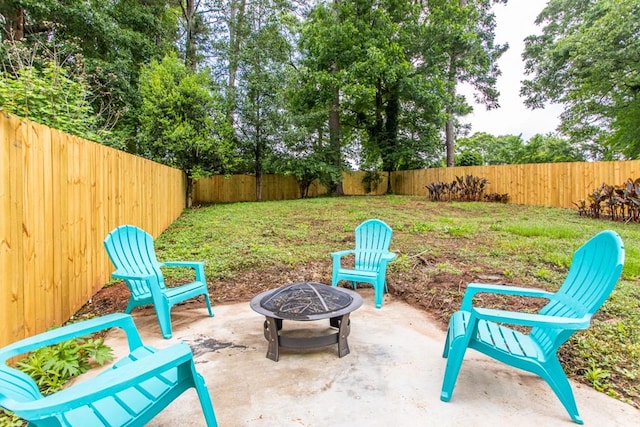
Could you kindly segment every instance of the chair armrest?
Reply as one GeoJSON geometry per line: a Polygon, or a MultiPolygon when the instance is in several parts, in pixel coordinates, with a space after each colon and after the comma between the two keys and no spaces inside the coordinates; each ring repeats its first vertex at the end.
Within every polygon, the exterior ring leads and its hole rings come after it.
{"type": "Polygon", "coordinates": [[[534,327],[577,330],[589,328],[591,316],[592,315],[588,314],[580,318],[574,318],[518,312],[514,312],[502,310],[481,308],[473,308],[472,311],[476,318],[489,321],[534,327]]]}
{"type": "Polygon", "coordinates": [[[92,378],[77,384],[39,400],[31,402],[15,402],[12,406],[13,411],[26,418],[37,418],[44,414],[63,412],[95,402],[105,397],[113,396],[118,392],[139,384],[150,378],[156,377],[169,369],[191,361],[193,357],[189,346],[183,343],[179,343],[172,346],[115,369],[108,370],[92,378]]]}
{"type": "Polygon", "coordinates": [[[198,281],[206,282],[204,271],[204,262],[196,261],[168,261],[161,263],[161,266],[170,267],[179,267],[192,268],[196,271],[196,276],[195,280],[198,281]]]}
{"type": "Polygon", "coordinates": [[[506,295],[523,296],[545,298],[549,299],[553,297],[554,293],[539,289],[527,288],[505,285],[486,284],[478,283],[470,283],[467,286],[463,299],[460,310],[467,311],[471,311],[473,298],[476,294],[481,293],[506,294],[506,295]]]}
{"type": "Polygon", "coordinates": [[[41,348],[63,342],[71,339],[88,335],[95,332],[115,327],[123,329],[126,333],[130,351],[141,346],[142,342],[139,334],[131,316],[123,313],[115,313],[105,316],[91,319],[72,324],[48,331],[16,342],[0,349],[0,363],[5,363],[7,359],[41,348]]]}
{"type": "Polygon", "coordinates": [[[344,251],[339,251],[331,253],[331,255],[334,259],[339,259],[343,257],[351,254],[355,254],[357,252],[354,250],[342,250],[344,251]]]}
{"type": "Polygon", "coordinates": [[[124,272],[116,270],[111,276],[116,279],[120,279],[123,280],[128,279],[143,280],[147,280],[151,279],[156,278],[156,274],[146,273],[138,273],[124,272]]]}
{"type": "Polygon", "coordinates": [[[396,258],[396,254],[392,252],[385,252],[381,257],[382,260],[387,262],[391,262],[392,261],[396,258]]]}

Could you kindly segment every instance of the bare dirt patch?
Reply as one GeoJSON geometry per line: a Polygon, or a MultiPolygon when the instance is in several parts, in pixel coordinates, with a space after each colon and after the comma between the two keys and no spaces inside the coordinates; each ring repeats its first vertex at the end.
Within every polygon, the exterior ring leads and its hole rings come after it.
{"type": "MultiPolygon", "coordinates": [[[[460,305],[467,283],[473,282],[494,283],[505,283],[505,278],[500,275],[483,275],[443,273],[434,273],[431,262],[416,258],[411,271],[388,275],[388,285],[390,294],[404,301],[411,305],[424,311],[434,318],[442,329],[446,329],[448,318],[460,305]]],[[[240,302],[247,302],[258,293],[281,286],[287,283],[307,281],[331,284],[331,264],[318,262],[291,268],[276,266],[264,269],[242,272],[233,278],[209,283],[210,294],[213,304],[228,304],[240,302]]],[[[122,281],[103,288],[75,314],[76,318],[97,316],[124,311],[130,294],[126,286],[122,281]]],[[[532,311],[538,308],[537,304],[528,299],[511,299],[508,304],[511,309],[522,309],[532,311]]],[[[492,306],[504,306],[505,302],[496,296],[483,301],[492,306]]],[[[135,310],[153,310],[149,307],[135,310]]],[[[343,281],[342,286],[349,286],[343,281]]]]}

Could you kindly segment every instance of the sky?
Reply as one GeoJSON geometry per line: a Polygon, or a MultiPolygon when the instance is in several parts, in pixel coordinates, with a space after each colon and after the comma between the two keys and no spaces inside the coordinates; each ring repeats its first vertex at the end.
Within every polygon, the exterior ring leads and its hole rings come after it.
{"type": "Polygon", "coordinates": [[[541,33],[541,29],[534,24],[535,19],[545,6],[548,0],[509,0],[506,6],[502,4],[493,5],[497,23],[496,32],[496,43],[503,43],[508,42],[510,47],[502,56],[498,62],[502,75],[498,77],[497,86],[500,93],[499,103],[501,108],[489,111],[482,105],[473,104],[472,90],[468,87],[463,87],[458,91],[467,96],[467,101],[473,105],[474,112],[462,118],[462,122],[471,124],[471,134],[478,132],[484,132],[495,135],[522,135],[523,140],[527,140],[536,134],[546,134],[555,130],[559,123],[559,115],[562,111],[561,107],[557,105],[548,106],[543,109],[531,110],[525,107],[523,100],[519,95],[521,80],[525,79],[523,62],[521,56],[524,49],[524,38],[529,35],[541,33]]]}

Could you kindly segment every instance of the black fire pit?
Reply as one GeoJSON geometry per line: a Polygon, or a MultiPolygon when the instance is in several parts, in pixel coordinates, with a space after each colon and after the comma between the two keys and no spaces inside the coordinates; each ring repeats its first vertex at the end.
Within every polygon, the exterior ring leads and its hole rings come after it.
{"type": "Polygon", "coordinates": [[[338,343],[338,356],[343,357],[349,353],[347,338],[350,332],[349,314],[362,305],[362,298],[356,293],[347,289],[334,287],[318,283],[309,283],[305,282],[290,284],[274,290],[265,291],[252,298],[250,305],[253,310],[265,316],[264,329],[264,335],[268,342],[268,349],[266,357],[277,362],[279,358],[279,348],[305,349],[321,347],[338,343]],[[327,335],[307,337],[296,337],[284,336],[280,334],[283,320],[311,321],[329,318],[331,326],[339,330],[335,333],[327,335]]]}

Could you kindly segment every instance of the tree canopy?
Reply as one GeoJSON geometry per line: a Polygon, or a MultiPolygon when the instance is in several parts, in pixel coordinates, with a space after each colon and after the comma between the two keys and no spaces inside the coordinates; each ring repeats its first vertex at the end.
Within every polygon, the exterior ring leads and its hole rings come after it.
{"type": "Polygon", "coordinates": [[[525,142],[520,135],[473,135],[464,139],[457,120],[472,111],[467,99],[455,90],[460,83],[471,84],[476,100],[488,108],[498,107],[497,79],[501,73],[496,63],[508,46],[496,43],[494,6],[507,0],[316,0],[308,3],[291,0],[8,0],[0,3],[2,81],[0,95],[4,108],[29,117],[37,116],[48,124],[184,169],[189,180],[211,173],[248,173],[257,176],[256,194],[259,199],[261,174],[275,172],[295,175],[303,188],[311,179],[321,179],[336,195],[341,193],[341,170],[356,168],[376,172],[443,165],[571,161],[587,159],[640,158],[640,4],[635,0],[550,0],[538,18],[543,33],[527,37],[524,59],[529,78],[521,89],[530,108],[542,108],[551,101],[565,105],[559,134],[534,136],[525,142]],[[42,101],[56,99],[66,91],[66,117],[42,101]]]}
{"type": "Polygon", "coordinates": [[[234,152],[230,142],[231,130],[226,122],[222,101],[216,90],[207,69],[197,73],[190,72],[186,65],[174,55],[168,55],[160,62],[154,60],[142,69],[140,90],[142,98],[140,117],[141,128],[140,133],[141,151],[151,158],[155,160],[183,170],[188,178],[187,205],[190,206],[192,180],[216,173],[223,173],[231,167],[234,160],[234,152]]]}
{"type": "Polygon", "coordinates": [[[536,21],[543,26],[542,34],[528,37],[524,54],[526,70],[533,77],[525,82],[521,93],[526,96],[528,105],[535,108],[542,107],[548,102],[558,102],[565,106],[560,130],[574,141],[581,144],[583,150],[593,159],[640,158],[640,36],[640,3],[636,0],[550,0],[536,21]]]}

